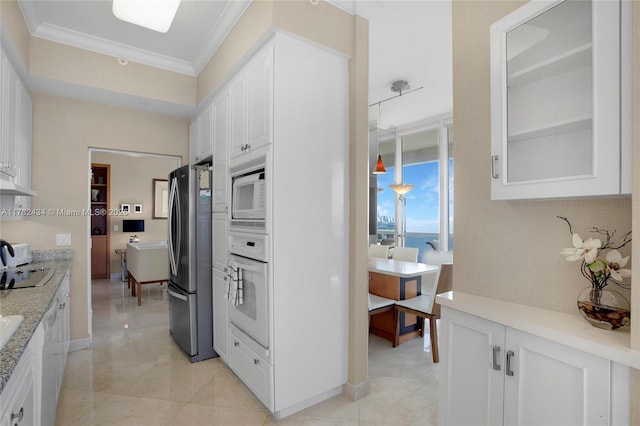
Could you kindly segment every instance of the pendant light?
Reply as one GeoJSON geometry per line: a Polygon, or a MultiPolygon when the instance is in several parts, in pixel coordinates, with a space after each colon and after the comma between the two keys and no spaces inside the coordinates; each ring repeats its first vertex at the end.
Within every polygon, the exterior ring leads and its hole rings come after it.
{"type": "Polygon", "coordinates": [[[378,109],[377,132],[377,146],[378,156],[375,169],[372,173],[377,175],[378,174],[385,174],[386,170],[383,163],[381,155],[379,154],[380,136],[380,117],[381,103],[378,103],[378,109]]]}

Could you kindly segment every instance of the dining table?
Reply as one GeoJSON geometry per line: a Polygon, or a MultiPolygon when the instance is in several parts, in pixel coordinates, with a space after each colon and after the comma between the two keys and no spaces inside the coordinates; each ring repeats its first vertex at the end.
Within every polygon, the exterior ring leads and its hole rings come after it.
{"type": "MultiPolygon", "coordinates": [[[[370,257],[368,262],[369,280],[369,293],[395,300],[404,300],[425,293],[435,293],[436,287],[436,277],[440,266],[422,263],[389,259],[370,257]]],[[[393,343],[395,337],[396,327],[394,320],[393,312],[389,311],[371,317],[369,326],[370,332],[393,343]]],[[[399,330],[399,344],[420,336],[420,319],[413,315],[400,312],[397,319],[400,325],[399,330]]]]}

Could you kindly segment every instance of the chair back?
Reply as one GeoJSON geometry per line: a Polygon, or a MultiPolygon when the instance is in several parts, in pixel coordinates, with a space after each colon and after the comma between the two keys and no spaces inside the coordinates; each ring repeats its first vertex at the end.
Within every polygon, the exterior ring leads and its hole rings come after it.
{"type": "Polygon", "coordinates": [[[369,251],[369,257],[381,258],[388,259],[389,247],[388,245],[384,245],[370,244],[369,251]]]}
{"type": "MultiPolygon", "coordinates": [[[[442,293],[452,290],[453,264],[442,264],[439,271],[437,285],[435,295],[442,293]]],[[[434,302],[433,306],[432,311],[436,318],[440,318],[440,304],[434,302]]]]}
{"type": "Polygon", "coordinates": [[[393,252],[392,258],[395,260],[408,261],[413,262],[417,262],[418,254],[419,251],[418,248],[412,247],[396,247],[393,252]]]}

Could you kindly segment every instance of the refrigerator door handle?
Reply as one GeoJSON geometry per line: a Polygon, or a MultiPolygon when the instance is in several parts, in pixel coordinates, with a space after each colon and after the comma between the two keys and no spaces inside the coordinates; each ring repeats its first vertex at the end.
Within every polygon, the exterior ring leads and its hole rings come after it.
{"type": "Polygon", "coordinates": [[[175,247],[172,229],[173,223],[174,223],[173,216],[176,209],[177,183],[177,180],[174,176],[171,181],[171,186],[169,196],[169,209],[168,213],[169,231],[168,235],[169,243],[169,256],[171,271],[174,276],[177,275],[176,255],[175,251],[175,247]]]}
{"type": "Polygon", "coordinates": [[[185,296],[181,294],[175,292],[170,289],[167,289],[168,294],[171,296],[184,301],[187,301],[187,296],[185,296]]]}

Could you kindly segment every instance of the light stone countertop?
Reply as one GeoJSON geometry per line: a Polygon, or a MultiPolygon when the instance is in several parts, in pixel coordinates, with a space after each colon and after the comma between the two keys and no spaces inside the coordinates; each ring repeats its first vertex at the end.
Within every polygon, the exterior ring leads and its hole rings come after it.
{"type": "Polygon", "coordinates": [[[630,330],[628,326],[615,330],[603,330],[590,325],[582,316],[552,311],[544,309],[456,291],[450,291],[436,296],[436,302],[444,306],[498,323],[558,343],[640,370],[640,351],[630,348],[630,330]]]}
{"type": "Polygon", "coordinates": [[[0,351],[0,394],[1,394],[12,373],[35,331],[43,316],[49,307],[57,290],[65,274],[70,270],[72,260],[49,260],[29,263],[29,266],[38,267],[51,267],[57,270],[48,283],[42,287],[12,289],[0,291],[0,315],[22,315],[24,320],[7,343],[0,351]]]}

